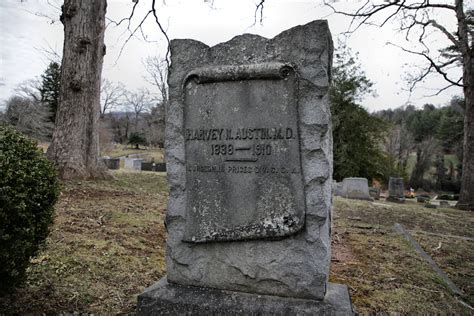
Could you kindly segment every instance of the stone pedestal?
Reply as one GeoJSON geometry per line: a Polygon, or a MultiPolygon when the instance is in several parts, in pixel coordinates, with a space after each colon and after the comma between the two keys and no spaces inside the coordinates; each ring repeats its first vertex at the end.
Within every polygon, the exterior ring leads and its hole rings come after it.
{"type": "Polygon", "coordinates": [[[138,298],[137,315],[144,315],[355,315],[352,306],[347,286],[338,284],[328,283],[326,295],[323,301],[253,294],[248,293],[190,286],[177,285],[168,283],[166,278],[162,278],[159,282],[145,290],[138,298]]]}

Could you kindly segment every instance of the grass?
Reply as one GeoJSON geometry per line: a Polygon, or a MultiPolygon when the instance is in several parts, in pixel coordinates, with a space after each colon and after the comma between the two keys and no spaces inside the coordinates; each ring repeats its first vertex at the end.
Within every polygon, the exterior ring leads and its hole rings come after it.
{"type": "MultiPolygon", "coordinates": [[[[165,174],[153,172],[129,172],[118,170],[113,173],[115,179],[106,181],[78,181],[64,183],[56,212],[55,222],[44,249],[37,257],[32,259],[25,285],[9,296],[0,298],[0,314],[51,314],[78,313],[99,314],[135,313],[136,295],[165,275],[165,245],[166,233],[163,225],[168,191],[165,174]]],[[[356,308],[361,314],[473,314],[456,299],[432,270],[402,237],[393,232],[393,223],[398,222],[404,225],[438,264],[465,293],[460,299],[469,304],[474,305],[474,274],[472,242],[443,235],[473,236],[474,220],[471,213],[449,209],[427,209],[416,203],[399,204],[380,202],[374,203],[334,197],[333,228],[333,253],[330,281],[348,285],[356,308]]]]}
{"type": "Polygon", "coordinates": [[[331,269],[331,281],[349,285],[353,302],[359,312],[363,314],[374,314],[378,313],[391,314],[463,314],[468,315],[473,313],[453,295],[432,269],[413,249],[402,237],[394,233],[393,224],[397,222],[403,224],[413,236],[457,285],[463,290],[464,294],[460,299],[472,306],[474,302],[474,255],[472,251],[473,242],[451,237],[430,235],[459,235],[473,238],[474,221],[471,213],[450,209],[426,209],[422,205],[414,203],[399,204],[384,202],[369,202],[334,198],[333,250],[334,254],[331,269]],[[441,248],[438,247],[441,239],[441,248]]]}
{"type": "Polygon", "coordinates": [[[105,181],[68,182],[63,185],[60,201],[57,205],[55,222],[44,249],[31,263],[26,284],[12,295],[0,299],[0,312],[21,314],[38,313],[50,314],[79,312],[100,314],[135,313],[136,295],[165,275],[164,253],[165,231],[163,224],[167,197],[167,186],[164,174],[148,172],[136,173],[114,172],[115,180],[105,181]]]}
{"type": "Polygon", "coordinates": [[[145,148],[136,149],[132,147],[125,145],[116,145],[107,149],[102,152],[102,156],[108,156],[114,158],[131,155],[138,155],[146,161],[151,161],[152,159],[156,162],[163,162],[164,160],[163,149],[157,148],[149,148],[145,149],[145,148]]]}

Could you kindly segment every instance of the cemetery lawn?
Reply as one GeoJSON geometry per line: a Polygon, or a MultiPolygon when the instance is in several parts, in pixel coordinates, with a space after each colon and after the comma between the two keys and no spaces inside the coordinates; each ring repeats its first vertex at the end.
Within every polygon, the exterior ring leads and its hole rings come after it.
{"type": "MultiPolygon", "coordinates": [[[[137,295],[165,275],[165,247],[166,233],[163,225],[168,191],[165,174],[153,172],[130,172],[118,170],[113,172],[115,180],[70,182],[63,183],[61,196],[56,208],[56,218],[45,247],[32,262],[25,285],[9,296],[0,298],[0,314],[27,314],[92,313],[98,315],[124,313],[131,314],[135,313],[137,295]]],[[[400,235],[394,234],[393,225],[396,221],[403,224],[457,286],[464,290],[462,301],[474,306],[474,261],[473,242],[443,235],[453,235],[473,238],[474,219],[471,213],[449,209],[425,209],[422,204],[408,203],[403,205],[381,202],[369,202],[334,198],[333,229],[333,258],[331,264],[331,282],[348,284],[356,310],[363,314],[387,313],[398,314],[473,314],[456,299],[432,270],[400,235]]]]}
{"type": "Polygon", "coordinates": [[[0,298],[0,314],[24,314],[93,313],[99,315],[106,315],[120,313],[135,313],[136,295],[165,275],[164,248],[166,235],[163,223],[168,193],[165,173],[149,172],[134,173],[121,171],[112,172],[115,180],[70,182],[63,183],[60,199],[56,207],[56,218],[44,249],[37,257],[32,259],[25,285],[9,297],[0,298]]]}
{"type": "Polygon", "coordinates": [[[136,149],[132,146],[128,145],[117,145],[111,147],[107,149],[102,152],[102,156],[107,156],[112,158],[116,158],[131,155],[139,155],[139,158],[143,158],[146,161],[151,161],[153,158],[156,163],[163,162],[163,149],[157,148],[148,148],[140,147],[140,149],[136,149]]]}
{"type": "Polygon", "coordinates": [[[415,202],[400,204],[379,201],[371,202],[352,200],[336,197],[334,201],[333,225],[333,257],[331,265],[331,281],[348,284],[353,302],[359,313],[366,314],[384,313],[397,314],[459,314],[470,315],[474,312],[461,302],[474,306],[474,240],[474,218],[471,212],[461,211],[448,208],[429,209],[415,202]],[[464,293],[460,298],[456,298],[433,270],[418,254],[404,238],[394,232],[393,225],[398,222],[402,224],[437,264],[464,293]],[[463,239],[458,237],[468,237],[472,240],[463,239]]]}

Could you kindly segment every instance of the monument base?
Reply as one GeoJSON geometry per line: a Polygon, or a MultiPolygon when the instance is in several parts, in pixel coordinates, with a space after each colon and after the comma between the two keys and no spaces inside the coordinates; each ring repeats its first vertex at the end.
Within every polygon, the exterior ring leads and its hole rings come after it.
{"type": "Polygon", "coordinates": [[[354,313],[347,286],[338,284],[329,283],[325,299],[321,301],[293,298],[264,295],[197,287],[172,284],[168,283],[165,276],[159,282],[148,288],[138,296],[137,315],[156,315],[160,314],[183,315],[308,315],[328,314],[333,315],[354,315],[354,313]]]}

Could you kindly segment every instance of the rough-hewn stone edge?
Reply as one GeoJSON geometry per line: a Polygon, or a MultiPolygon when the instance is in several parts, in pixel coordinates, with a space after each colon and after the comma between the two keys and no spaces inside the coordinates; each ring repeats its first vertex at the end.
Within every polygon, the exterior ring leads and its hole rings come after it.
{"type": "MultiPolygon", "coordinates": [[[[228,41],[211,47],[198,41],[186,39],[171,40],[172,62],[168,79],[170,100],[167,111],[166,138],[165,144],[170,190],[166,220],[169,231],[167,242],[167,265],[170,280],[182,284],[217,286],[226,286],[231,290],[250,288],[255,292],[271,293],[277,295],[286,294],[293,297],[314,298],[324,297],[326,283],[329,276],[330,250],[330,229],[332,149],[331,116],[329,108],[328,90],[331,76],[330,71],[332,60],[332,41],[327,22],[319,20],[284,31],[272,39],[250,34],[239,35],[228,41]],[[293,277],[285,279],[282,287],[262,286],[259,282],[264,281],[268,283],[264,276],[255,281],[246,281],[248,277],[243,271],[240,279],[237,279],[236,270],[242,271],[239,261],[233,270],[236,278],[231,285],[216,284],[205,275],[197,275],[195,260],[206,253],[217,253],[228,247],[229,252],[238,252],[244,249],[239,242],[207,243],[198,247],[181,242],[185,217],[185,166],[184,139],[182,133],[183,111],[183,83],[187,74],[203,66],[216,66],[273,62],[290,63],[298,71],[301,94],[299,98],[300,140],[302,165],[306,198],[306,226],[297,234],[278,241],[260,240],[257,248],[279,248],[283,245],[287,245],[289,258],[294,258],[296,254],[306,256],[308,266],[312,265],[315,269],[308,268],[300,279],[293,277]],[[293,286],[300,281],[305,282],[309,284],[293,286]],[[296,251],[289,243],[297,242],[296,251]],[[252,41],[252,46],[247,46],[248,41],[252,41]]],[[[286,265],[295,261],[290,259],[282,263],[286,265]]],[[[220,268],[214,272],[223,273],[225,268],[220,268]]],[[[200,264],[209,264],[201,259],[200,264]]]]}
{"type": "Polygon", "coordinates": [[[328,283],[328,288],[326,296],[322,301],[299,299],[265,295],[261,295],[239,292],[198,287],[177,285],[168,283],[165,276],[159,282],[148,288],[138,296],[137,315],[266,315],[355,315],[347,286],[338,284],[328,283]]]}

